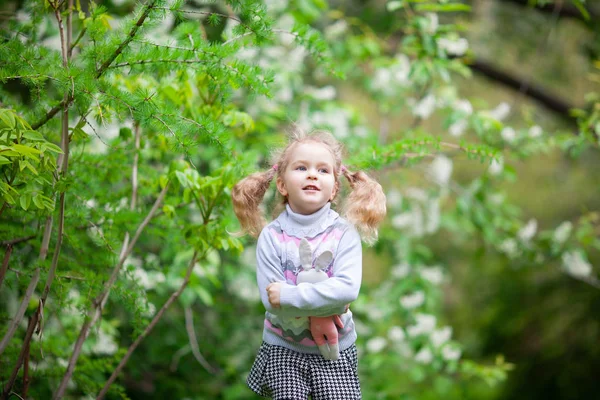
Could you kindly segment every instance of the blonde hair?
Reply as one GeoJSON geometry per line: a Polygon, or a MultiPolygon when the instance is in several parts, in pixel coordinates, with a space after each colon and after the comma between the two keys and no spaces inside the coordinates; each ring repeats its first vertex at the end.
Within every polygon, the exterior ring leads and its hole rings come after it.
{"type": "MultiPolygon", "coordinates": [[[[298,144],[314,142],[324,145],[331,153],[335,162],[333,174],[337,184],[342,176],[346,177],[351,189],[343,210],[343,216],[356,227],[365,242],[371,244],[377,239],[377,228],[386,215],[386,198],[381,185],[362,171],[352,172],[342,165],[342,158],[343,146],[329,133],[325,131],[315,131],[308,134],[295,125],[289,136],[289,142],[285,148],[275,153],[272,158],[273,167],[263,172],[255,173],[243,179],[235,185],[232,191],[232,196],[234,211],[244,231],[256,238],[267,223],[259,208],[265,194],[275,176],[281,177],[285,171],[289,163],[290,154],[298,144]]],[[[287,198],[283,198],[283,204],[287,203],[287,198]]]]}

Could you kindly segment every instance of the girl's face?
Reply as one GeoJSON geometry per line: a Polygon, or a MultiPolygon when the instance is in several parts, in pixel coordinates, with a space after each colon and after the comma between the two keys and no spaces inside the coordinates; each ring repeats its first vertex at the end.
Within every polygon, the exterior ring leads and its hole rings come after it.
{"type": "Polygon", "coordinates": [[[335,160],[328,148],[323,144],[315,142],[305,142],[296,145],[289,155],[289,162],[285,170],[277,179],[277,188],[282,195],[286,197],[291,208],[294,212],[306,215],[311,214],[317,211],[334,198],[338,188],[334,173],[335,160]]]}

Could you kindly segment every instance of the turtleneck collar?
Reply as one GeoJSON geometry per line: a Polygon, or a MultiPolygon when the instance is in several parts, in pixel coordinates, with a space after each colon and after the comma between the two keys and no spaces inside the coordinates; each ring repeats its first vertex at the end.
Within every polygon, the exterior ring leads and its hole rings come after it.
{"type": "Polygon", "coordinates": [[[335,220],[339,217],[338,213],[330,208],[330,204],[329,202],[319,210],[314,213],[309,215],[305,215],[294,212],[288,204],[286,204],[286,210],[277,219],[279,222],[283,231],[289,235],[301,238],[306,237],[308,238],[313,237],[323,232],[328,227],[332,225],[335,220]]]}

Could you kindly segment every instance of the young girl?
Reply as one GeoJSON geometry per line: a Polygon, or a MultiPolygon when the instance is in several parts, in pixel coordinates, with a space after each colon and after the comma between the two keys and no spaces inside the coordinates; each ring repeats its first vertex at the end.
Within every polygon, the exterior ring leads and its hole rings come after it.
{"type": "Polygon", "coordinates": [[[297,130],[292,133],[288,145],[276,156],[272,167],[265,172],[252,174],[238,183],[232,193],[234,209],[244,231],[256,237],[260,234],[257,245],[257,280],[262,301],[266,309],[262,344],[247,380],[248,386],[259,395],[275,399],[307,400],[310,394],[313,400],[349,400],[362,398],[357,372],[356,334],[352,315],[347,306],[357,298],[360,289],[362,270],[361,233],[363,240],[370,242],[376,239],[378,226],[386,214],[384,193],[380,185],[362,172],[351,173],[341,162],[342,147],[330,134],[320,131],[307,135],[297,130]],[[333,258],[326,272],[329,278],[319,283],[296,283],[297,274],[302,271],[299,253],[299,244],[303,238],[307,239],[313,252],[313,261],[326,251],[333,252],[333,258]],[[338,330],[339,359],[333,361],[322,358],[311,333],[317,331],[316,324],[340,319],[343,327],[338,330]],[[282,195],[285,209],[275,220],[266,226],[258,207],[275,175],[277,190],[282,195]],[[351,188],[342,218],[330,206],[339,191],[341,175],[347,179],[351,188]]]}

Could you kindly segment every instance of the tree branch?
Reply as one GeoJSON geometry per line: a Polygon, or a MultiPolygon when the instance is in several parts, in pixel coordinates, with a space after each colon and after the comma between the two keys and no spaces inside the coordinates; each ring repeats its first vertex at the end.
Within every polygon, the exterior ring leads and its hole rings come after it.
{"type": "Polygon", "coordinates": [[[569,111],[577,106],[570,104],[565,100],[551,94],[545,89],[537,85],[528,82],[512,75],[483,60],[475,59],[469,63],[469,67],[475,71],[502,84],[507,87],[517,90],[531,98],[536,100],[551,111],[558,114],[573,125],[576,125],[576,119],[570,115],[569,111]]]}
{"type": "Polygon", "coordinates": [[[129,246],[129,233],[126,234],[119,260],[113,269],[111,276],[104,286],[103,290],[96,298],[86,316],[86,319],[80,331],[79,335],[68,363],[67,370],[64,375],[59,387],[52,398],[57,400],[62,398],[73,373],[78,359],[80,355],[84,341],[86,340],[90,330],[101,316],[102,310],[112,287],[116,281],[121,268],[127,257],[133,249],[139,237],[154,215],[162,202],[167,192],[169,186],[167,183],[156,200],[152,208],[144,220],[139,226],[129,246]]]}
{"type": "MultiPolygon", "coordinates": [[[[150,11],[154,6],[157,0],[152,0],[150,4],[146,6],[146,8],[138,20],[136,24],[129,33],[127,37],[119,46],[111,56],[100,66],[96,72],[96,79],[100,78],[100,77],[130,42],[135,36],[145,20],[148,16],[150,11]]],[[[73,93],[65,98],[57,105],[50,110],[38,121],[31,125],[33,130],[36,130],[42,126],[55,116],[59,111],[66,107],[69,108],[74,98],[73,93]]]]}
{"type": "Polygon", "coordinates": [[[157,0],[152,0],[146,7],[144,11],[132,29],[129,33],[126,39],[121,43],[117,49],[99,68],[96,73],[97,80],[106,70],[112,63],[123,51],[127,46],[134,38],[138,31],[141,27],[148,16],[150,12],[154,7],[157,0]]]}
{"type": "Polygon", "coordinates": [[[8,269],[8,265],[11,254],[13,249],[13,245],[11,244],[7,244],[6,246],[6,250],[2,265],[0,269],[0,289],[1,287],[7,271],[8,269]]]}
{"type": "Polygon", "coordinates": [[[219,371],[212,367],[203,356],[200,351],[199,348],[194,328],[193,317],[193,312],[190,307],[184,307],[186,330],[188,334],[188,337],[192,352],[197,361],[198,361],[207,372],[215,374],[219,371]]]}
{"type": "Polygon", "coordinates": [[[34,292],[36,287],[39,280],[41,271],[39,267],[35,271],[33,276],[27,289],[25,295],[15,316],[11,322],[9,327],[5,335],[0,343],[0,356],[3,353],[21,321],[26,311],[29,304],[29,301],[34,292]]]}
{"type": "MultiPolygon", "coordinates": [[[[501,0],[500,3],[510,3],[545,13],[556,13],[558,9],[558,15],[562,18],[569,18],[581,21],[587,24],[589,23],[577,8],[569,4],[548,4],[531,6],[531,0],[501,0]]],[[[587,10],[590,15],[590,21],[598,21],[599,16],[589,6],[587,10]]]]}
{"type": "Polygon", "coordinates": [[[194,253],[186,272],[185,278],[177,291],[173,293],[160,310],[154,317],[141,335],[132,343],[127,352],[117,367],[113,372],[100,392],[97,397],[97,400],[103,399],[106,395],[110,386],[112,385],[132,354],[136,349],[144,338],[149,334],[158,322],[164,313],[169,307],[181,294],[189,282],[190,277],[198,255],[197,249],[194,253]]]}

